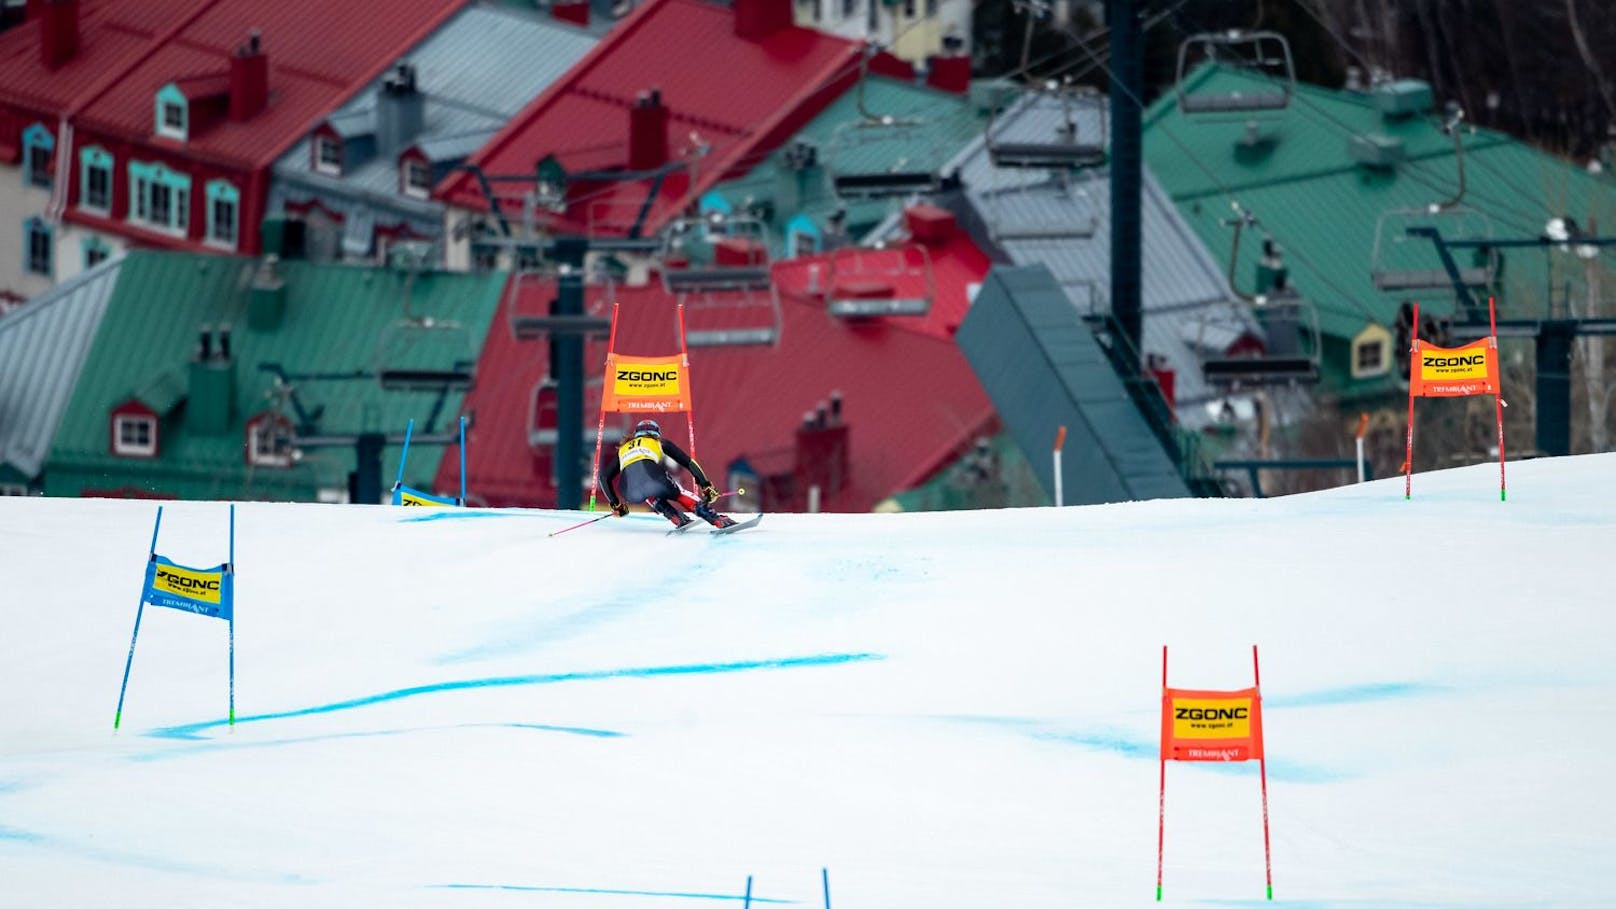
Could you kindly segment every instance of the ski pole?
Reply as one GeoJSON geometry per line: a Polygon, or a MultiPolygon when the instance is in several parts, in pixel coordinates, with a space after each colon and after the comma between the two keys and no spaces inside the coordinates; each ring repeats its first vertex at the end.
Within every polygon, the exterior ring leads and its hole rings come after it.
{"type": "Polygon", "coordinates": [[[552,537],[573,530],[578,529],[611,517],[615,516],[615,512],[609,511],[585,521],[550,533],[546,536],[552,537]]]}

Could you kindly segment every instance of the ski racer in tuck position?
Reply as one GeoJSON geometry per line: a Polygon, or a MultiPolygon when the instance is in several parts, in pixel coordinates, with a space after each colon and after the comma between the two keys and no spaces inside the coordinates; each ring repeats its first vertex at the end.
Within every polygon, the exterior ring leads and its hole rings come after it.
{"type": "Polygon", "coordinates": [[[696,462],[673,442],[662,438],[659,425],[654,420],[642,420],[636,425],[634,434],[614,451],[605,451],[600,462],[601,488],[614,514],[621,518],[628,513],[627,500],[644,501],[652,510],[668,519],[678,529],[692,521],[680,508],[691,511],[718,529],[735,525],[734,519],[716,512],[711,506],[720,496],[696,462]],[[694,494],[682,488],[668,473],[664,458],[670,459],[689,472],[697,484],[698,493],[694,494]],[[621,499],[614,486],[620,477],[624,488],[621,499]]]}

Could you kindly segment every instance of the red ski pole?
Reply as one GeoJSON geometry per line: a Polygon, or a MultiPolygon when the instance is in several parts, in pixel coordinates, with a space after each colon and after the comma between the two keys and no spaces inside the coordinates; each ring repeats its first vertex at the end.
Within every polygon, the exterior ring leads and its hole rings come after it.
{"type": "Polygon", "coordinates": [[[550,533],[547,536],[551,537],[596,523],[607,518],[615,516],[615,512],[609,511],[585,521],[550,533]]]}

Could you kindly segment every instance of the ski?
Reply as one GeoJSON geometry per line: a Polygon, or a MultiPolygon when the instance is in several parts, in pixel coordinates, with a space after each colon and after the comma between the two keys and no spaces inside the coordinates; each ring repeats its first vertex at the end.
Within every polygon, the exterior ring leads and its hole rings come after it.
{"type": "Polygon", "coordinates": [[[666,531],[666,535],[674,535],[683,533],[700,522],[691,519],[684,524],[666,531]]]}
{"type": "Polygon", "coordinates": [[[736,523],[724,528],[716,528],[709,532],[714,535],[726,534],[749,528],[758,524],[764,515],[759,514],[748,520],[736,523]]]}

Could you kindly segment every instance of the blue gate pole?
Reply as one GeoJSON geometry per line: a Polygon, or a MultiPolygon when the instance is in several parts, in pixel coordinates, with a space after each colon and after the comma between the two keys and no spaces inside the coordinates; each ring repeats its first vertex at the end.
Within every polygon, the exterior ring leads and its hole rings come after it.
{"type": "Polygon", "coordinates": [[[406,431],[406,436],[404,441],[395,482],[395,489],[402,484],[410,441],[413,429],[413,418],[408,421],[406,431]]]}
{"type": "Polygon", "coordinates": [[[822,879],[824,902],[824,909],[830,909],[831,905],[828,882],[828,869],[822,868],[822,879]]]}
{"type": "Polygon", "coordinates": [[[753,879],[751,875],[748,874],[744,898],[743,909],[749,909],[752,890],[753,879]]]}
{"type": "Polygon", "coordinates": [[[463,508],[466,504],[466,455],[465,440],[466,418],[463,414],[459,419],[459,448],[460,470],[460,504],[463,508]]]}
{"type": "Polygon", "coordinates": [[[234,702],[234,604],[233,600],[234,590],[235,563],[234,554],[235,526],[234,520],[235,506],[232,502],[229,511],[229,549],[227,571],[231,579],[230,592],[231,615],[229,621],[229,704],[228,723],[232,731],[235,719],[234,702]]]}
{"type": "MultiPolygon", "coordinates": [[[[143,580],[140,600],[137,609],[137,614],[129,650],[115,714],[114,731],[118,731],[121,721],[121,712],[125,697],[128,680],[132,665],[132,661],[144,606],[146,588],[143,580]]],[[[155,546],[158,538],[163,508],[159,506],[157,512],[148,559],[148,573],[151,564],[155,559],[155,546]]]]}

